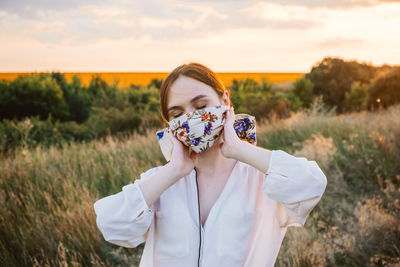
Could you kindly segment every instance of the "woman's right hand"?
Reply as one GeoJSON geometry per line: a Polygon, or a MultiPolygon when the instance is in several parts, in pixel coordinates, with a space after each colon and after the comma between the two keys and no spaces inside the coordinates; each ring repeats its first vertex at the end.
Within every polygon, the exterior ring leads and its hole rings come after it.
{"type": "Polygon", "coordinates": [[[172,138],[171,137],[173,144],[173,149],[170,162],[169,163],[177,172],[178,177],[183,177],[188,175],[193,170],[196,158],[197,153],[193,151],[192,151],[190,157],[188,151],[188,147],[181,143],[174,135],[171,130],[172,129],[169,129],[169,133],[172,138]]]}

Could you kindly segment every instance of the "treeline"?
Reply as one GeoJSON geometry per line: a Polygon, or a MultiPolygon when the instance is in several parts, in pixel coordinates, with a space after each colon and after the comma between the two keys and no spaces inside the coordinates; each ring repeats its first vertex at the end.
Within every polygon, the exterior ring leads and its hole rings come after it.
{"type": "MultiPolygon", "coordinates": [[[[0,150],[2,154],[12,151],[16,148],[27,148],[40,144],[45,145],[60,144],[64,142],[80,142],[105,137],[110,134],[118,137],[133,132],[141,132],[150,127],[154,128],[163,126],[159,110],[158,91],[163,80],[154,79],[148,86],[137,86],[133,84],[128,88],[120,88],[115,84],[108,84],[98,76],[94,76],[88,86],[83,86],[79,77],[74,77],[69,83],[61,73],[44,73],[39,75],[22,76],[12,81],[0,80],[0,150]]],[[[286,118],[294,111],[309,108],[317,97],[321,97],[325,105],[338,113],[384,108],[400,102],[400,68],[386,65],[377,67],[352,61],[345,61],[339,58],[327,57],[313,67],[311,71],[293,83],[292,89],[285,91],[272,90],[272,84],[263,79],[260,83],[250,79],[236,80],[229,86],[236,113],[246,113],[254,115],[259,122],[273,118],[286,118]]]]}
{"type": "Polygon", "coordinates": [[[303,102],[308,104],[310,99],[315,95],[321,95],[325,104],[336,109],[337,113],[351,112],[365,110],[375,110],[381,108],[386,108],[392,105],[400,102],[400,66],[395,66],[384,65],[377,67],[366,64],[361,64],[356,61],[345,61],[339,58],[335,58],[327,57],[323,61],[312,67],[311,72],[305,75],[301,81],[298,81],[303,84],[295,84],[295,95],[303,96],[303,102]]]}
{"type": "Polygon", "coordinates": [[[40,143],[45,146],[65,142],[87,141],[98,138],[103,138],[110,134],[117,136],[122,136],[133,131],[141,133],[145,128],[154,127],[161,125],[161,119],[158,113],[159,104],[158,97],[157,81],[153,81],[149,86],[143,87],[133,85],[129,88],[118,88],[115,84],[109,85],[98,76],[94,76],[88,86],[82,86],[80,78],[75,76],[69,83],[61,73],[44,73],[39,75],[22,76],[10,82],[5,80],[0,82],[0,151],[4,153],[12,151],[17,147],[32,147],[40,143]]]}

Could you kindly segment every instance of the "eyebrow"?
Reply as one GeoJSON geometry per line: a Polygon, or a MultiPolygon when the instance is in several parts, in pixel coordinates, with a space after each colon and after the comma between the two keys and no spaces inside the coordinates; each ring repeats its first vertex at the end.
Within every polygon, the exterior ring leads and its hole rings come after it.
{"type": "MultiPolygon", "coordinates": [[[[192,103],[201,98],[206,97],[208,96],[206,95],[199,95],[195,97],[190,101],[192,103]]],[[[173,106],[169,108],[168,108],[167,112],[168,112],[173,109],[181,107],[179,106],[173,106]]]]}

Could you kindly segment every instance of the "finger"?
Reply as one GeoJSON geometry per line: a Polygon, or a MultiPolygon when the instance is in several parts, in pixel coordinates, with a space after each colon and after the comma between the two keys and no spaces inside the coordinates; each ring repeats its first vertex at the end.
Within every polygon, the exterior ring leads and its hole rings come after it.
{"type": "Polygon", "coordinates": [[[234,114],[233,107],[231,107],[229,111],[228,122],[229,124],[233,124],[234,114]]]}
{"type": "Polygon", "coordinates": [[[226,112],[226,116],[224,121],[223,124],[224,126],[229,125],[230,121],[230,110],[227,110],[226,112]]]}
{"type": "Polygon", "coordinates": [[[226,111],[225,120],[224,122],[225,124],[228,119],[229,121],[230,113],[230,109],[229,109],[227,110],[226,111]]]}
{"type": "Polygon", "coordinates": [[[171,139],[174,139],[172,141],[175,143],[178,141],[175,136],[172,132],[172,131],[169,127],[169,133],[171,137],[171,139]]]}

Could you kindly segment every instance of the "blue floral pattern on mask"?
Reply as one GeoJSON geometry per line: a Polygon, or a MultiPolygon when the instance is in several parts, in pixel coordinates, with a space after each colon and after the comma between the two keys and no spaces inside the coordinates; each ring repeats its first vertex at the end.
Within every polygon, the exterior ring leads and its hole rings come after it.
{"type": "Polygon", "coordinates": [[[157,132],[157,135],[159,141],[164,135],[164,131],[159,131],[161,132],[157,132]]]}
{"type": "MultiPolygon", "coordinates": [[[[164,157],[169,161],[173,149],[172,136],[168,132],[170,128],[175,137],[192,150],[198,153],[202,153],[211,147],[217,140],[224,125],[225,116],[225,112],[229,110],[229,106],[223,105],[218,105],[220,106],[208,107],[192,111],[192,112],[183,114],[180,116],[169,121],[169,126],[156,132],[159,143],[164,157]]],[[[247,114],[235,114],[235,118],[233,126],[234,129],[239,138],[252,144],[256,144],[256,122],[255,117],[247,114]]]]}
{"type": "Polygon", "coordinates": [[[211,133],[212,125],[210,122],[205,126],[204,131],[204,137],[206,134],[210,134],[211,133]]]}
{"type": "Polygon", "coordinates": [[[196,139],[195,137],[192,141],[192,145],[196,146],[200,143],[200,139],[202,138],[198,137],[196,139]]]}
{"type": "Polygon", "coordinates": [[[183,126],[186,130],[186,132],[189,132],[189,126],[187,121],[186,121],[182,123],[182,128],[183,126]]]}

